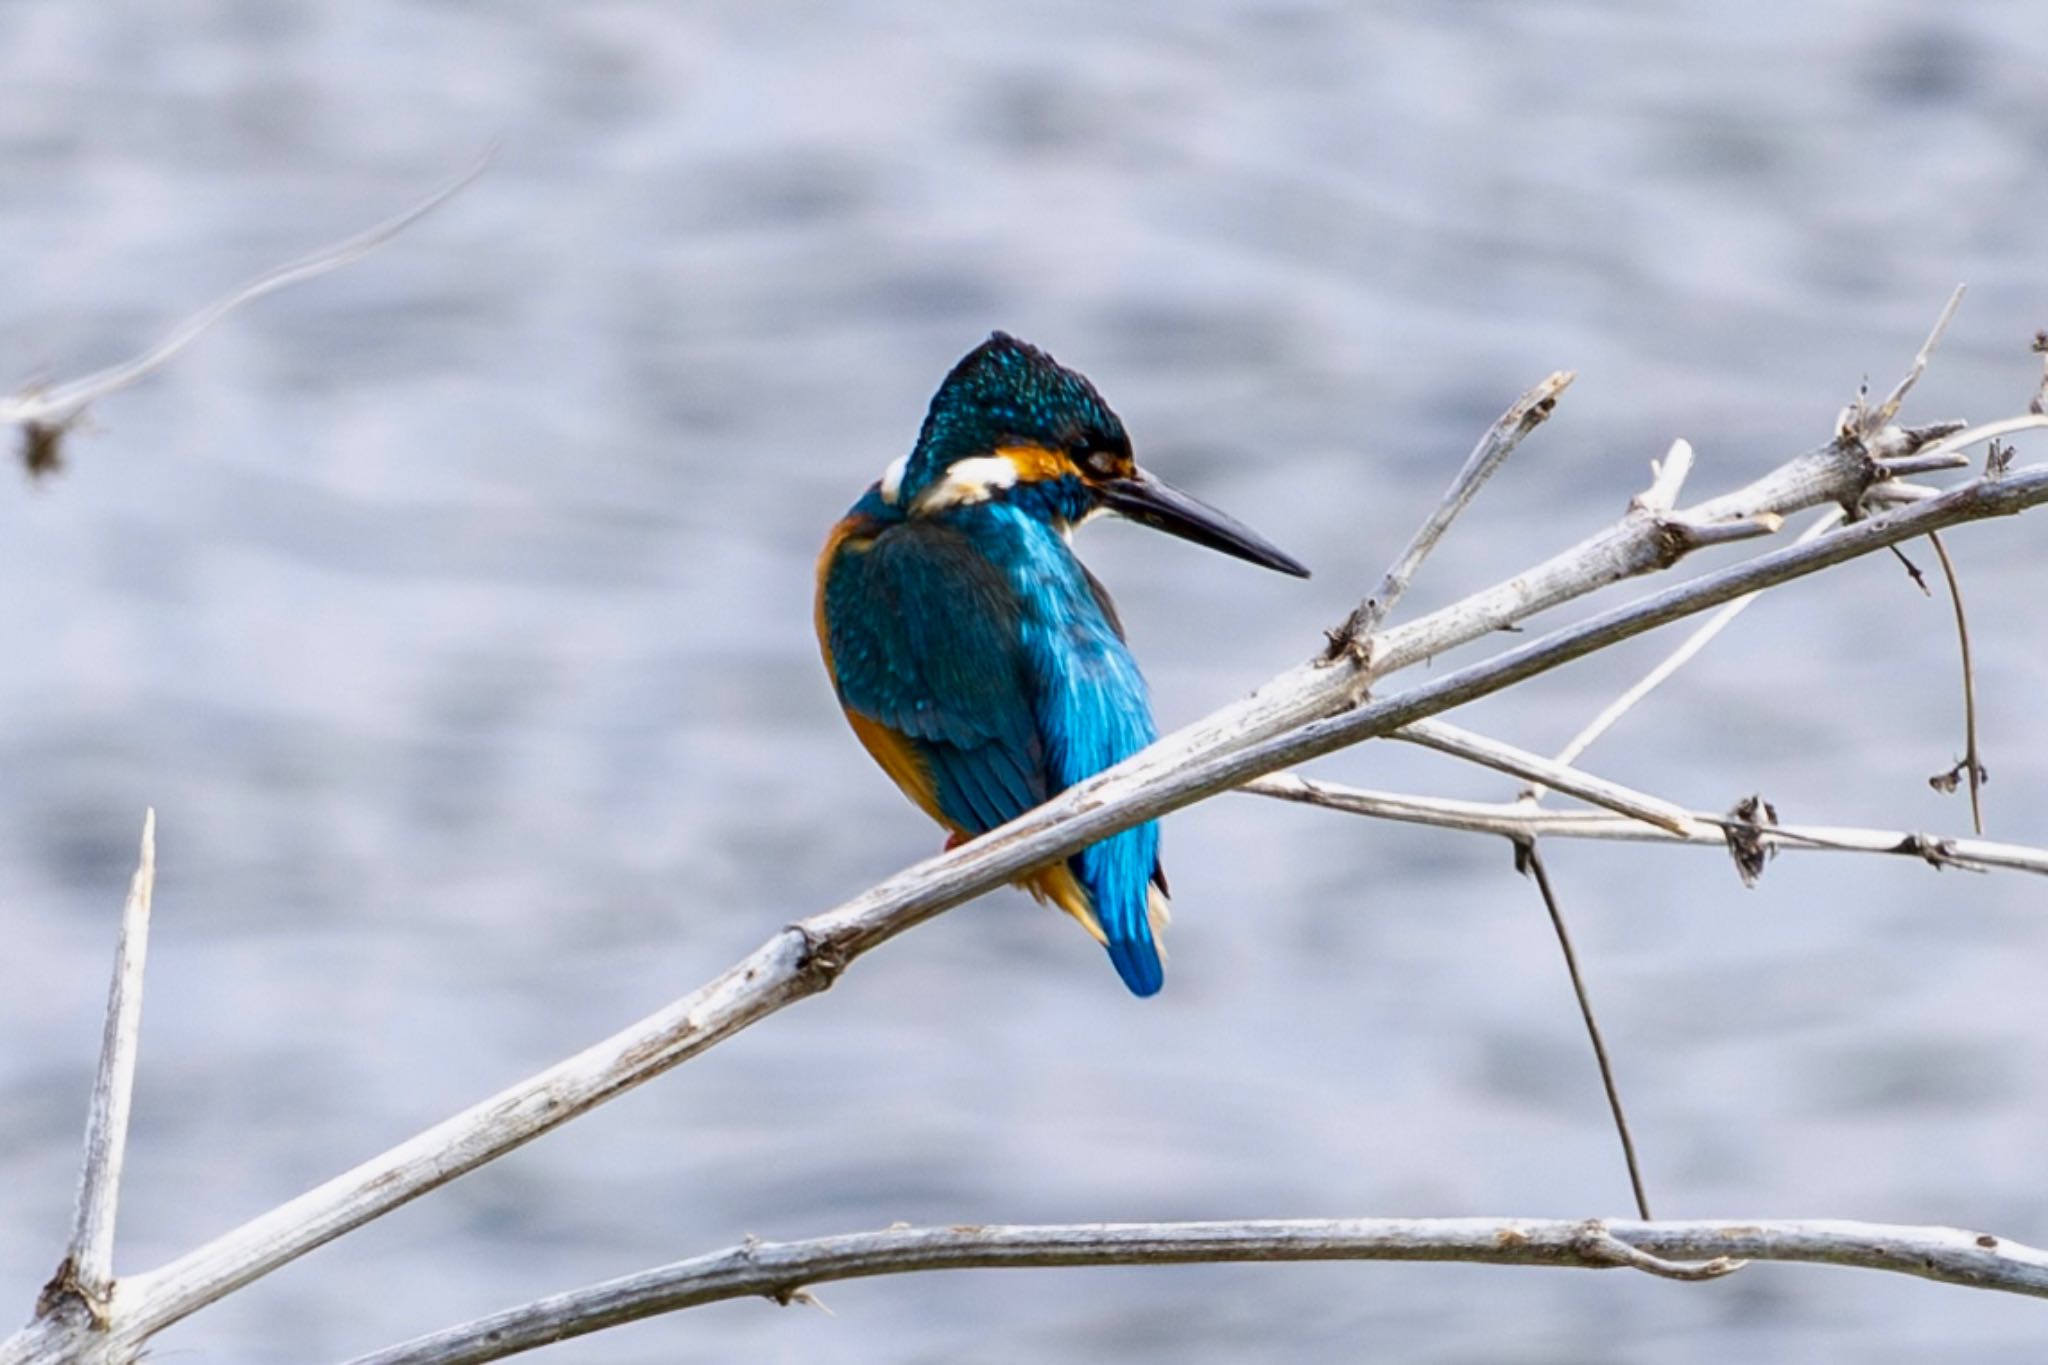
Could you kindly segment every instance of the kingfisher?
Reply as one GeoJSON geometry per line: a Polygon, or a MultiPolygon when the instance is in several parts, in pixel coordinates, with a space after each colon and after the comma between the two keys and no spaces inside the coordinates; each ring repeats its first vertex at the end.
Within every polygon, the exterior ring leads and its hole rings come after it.
{"type": "MultiPolygon", "coordinates": [[[[910,800],[949,831],[948,848],[1006,823],[1065,789],[1135,754],[1156,738],[1146,687],[1107,591],[1070,549],[1073,530],[1098,514],[1117,514],[1262,566],[1306,578],[1307,568],[1248,528],[1136,465],[1124,426],[1087,378],[1000,330],[962,359],[939,385],[912,451],[894,461],[830,532],[817,567],[816,627],[827,671],[857,739],[910,800]]],[[[1164,984],[1158,938],[1169,911],[1156,822],[1146,821],[1021,878],[1019,885],[1072,916],[1104,948],[1128,989],[1143,998],[1164,984]]]]}

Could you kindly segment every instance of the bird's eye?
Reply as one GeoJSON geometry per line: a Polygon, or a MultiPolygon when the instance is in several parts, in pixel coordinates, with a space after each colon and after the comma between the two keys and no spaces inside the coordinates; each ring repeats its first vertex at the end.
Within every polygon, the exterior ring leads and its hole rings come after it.
{"type": "Polygon", "coordinates": [[[1117,461],[1115,455],[1105,450],[1098,449],[1090,451],[1085,457],[1084,465],[1088,472],[1097,477],[1109,477],[1115,473],[1117,461]]]}

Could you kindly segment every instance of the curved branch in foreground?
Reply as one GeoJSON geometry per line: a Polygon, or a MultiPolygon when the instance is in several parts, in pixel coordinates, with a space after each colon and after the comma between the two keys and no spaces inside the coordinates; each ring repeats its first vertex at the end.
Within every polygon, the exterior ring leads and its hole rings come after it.
{"type": "Polygon", "coordinates": [[[762,1296],[784,1303],[798,1301],[807,1286],[831,1281],[930,1270],[1283,1261],[1422,1261],[1588,1268],[1632,1268],[1678,1280],[1716,1278],[1749,1261],[1806,1262],[1887,1271],[1979,1288],[2048,1298],[2048,1252],[1993,1236],[1944,1227],[1805,1220],[1592,1221],[1458,1218],[1300,1220],[1151,1224],[902,1228],[787,1243],[755,1242],[565,1293],[360,1357],[349,1365],[475,1365],[622,1323],[731,1298],[762,1296]]]}

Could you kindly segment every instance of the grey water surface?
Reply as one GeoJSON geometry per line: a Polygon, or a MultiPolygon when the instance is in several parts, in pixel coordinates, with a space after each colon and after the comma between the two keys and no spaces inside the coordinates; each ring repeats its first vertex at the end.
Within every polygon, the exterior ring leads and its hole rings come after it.
{"type": "MultiPolygon", "coordinates": [[[[1255,525],[1316,568],[1305,585],[1126,526],[1089,527],[1080,546],[1117,596],[1169,727],[1232,698],[1306,654],[1369,584],[1486,422],[1527,383],[1569,366],[1578,384],[1426,566],[1411,612],[1505,576],[1613,518],[1674,436],[1699,447],[1698,489],[1725,489],[1823,438],[1862,378],[1889,385],[1958,279],[1972,293],[1908,415],[1996,417],[2025,404],[2048,311],[2048,35],[2036,3],[838,5],[9,0],[0,10],[0,385],[115,361],[236,280],[404,207],[501,138],[497,165],[460,200],[364,264],[249,308],[152,381],[101,405],[57,480],[0,477],[0,1316],[25,1317],[61,1246],[114,926],[144,804],[160,809],[162,868],[120,1266],[154,1266],[683,993],[786,924],[936,849],[939,835],[873,769],[837,716],[811,638],[812,558],[828,524],[912,437],[933,384],[990,327],[1016,330],[1097,379],[1154,468],[1255,525]]],[[[1625,1215],[1628,1193],[1587,1047],[1538,900],[1497,843],[1233,797],[1167,821],[1178,912],[1166,993],[1140,1003],[1072,926],[1009,892],[948,915],[866,959],[832,992],[173,1328],[154,1359],[264,1365],[332,1360],[529,1297],[734,1243],[911,1223],[1391,1214],[1625,1215]]],[[[1662,1214],[1937,1221],[2048,1242],[2048,904],[2039,881],[1819,855],[1781,858],[1749,893],[1719,853],[1575,844],[1552,849],[1662,1214]]],[[[1319,1266],[962,1273],[825,1287],[827,1314],[732,1302],[552,1349],[568,1361],[1905,1361],[2038,1355],[2048,1331],[2040,1304],[1847,1270],[1759,1267],[1714,1285],[1467,1266],[1319,1266]]],[[[1880,556],[1774,594],[1591,754],[1599,771],[1708,808],[1760,789],[1787,818],[1963,832],[1967,809],[1924,782],[1958,756],[1960,712],[1949,612],[1880,556]]],[[[2042,518],[1957,532],[1977,633],[1994,836],[2048,841],[2042,518]]],[[[1667,633],[1472,708],[1471,724],[1549,749],[1676,639],[1667,633]]],[[[1512,783],[1384,744],[1319,767],[1372,786],[1499,799],[1512,783]]]]}

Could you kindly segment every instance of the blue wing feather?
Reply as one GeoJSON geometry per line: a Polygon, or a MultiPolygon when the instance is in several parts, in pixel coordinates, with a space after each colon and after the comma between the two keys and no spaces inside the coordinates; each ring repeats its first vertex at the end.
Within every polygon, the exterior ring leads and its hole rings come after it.
{"type": "Polygon", "coordinates": [[[886,530],[866,549],[841,555],[826,582],[826,614],[837,684],[843,704],[911,739],[931,770],[941,811],[966,833],[986,833],[1049,796],[1043,743],[1037,731],[1016,603],[1001,573],[953,528],[919,519],[886,530]]]}
{"type": "MultiPolygon", "coordinates": [[[[1032,651],[1043,660],[1040,724],[1047,737],[1056,788],[1063,789],[1137,753],[1155,738],[1144,680],[1118,634],[1099,616],[1087,628],[1072,620],[1032,651]]],[[[1093,899],[1113,962],[1129,988],[1139,995],[1153,994],[1163,983],[1163,972],[1150,926],[1150,887],[1158,866],[1158,826],[1148,821],[1084,849],[1070,863],[1093,899]]]]}

